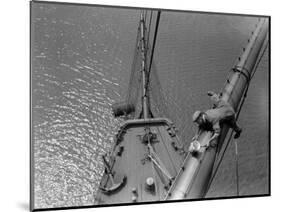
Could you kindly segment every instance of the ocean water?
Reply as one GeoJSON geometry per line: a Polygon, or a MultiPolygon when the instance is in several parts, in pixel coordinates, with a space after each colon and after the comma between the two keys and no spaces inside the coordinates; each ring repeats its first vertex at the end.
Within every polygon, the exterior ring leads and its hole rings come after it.
{"type": "MultiPolygon", "coordinates": [[[[133,58],[139,15],[139,10],[36,3],[32,3],[31,53],[32,65],[32,135],[34,155],[34,196],[35,208],[92,205],[103,169],[99,156],[109,150],[113,142],[113,137],[123,120],[112,117],[111,106],[114,102],[124,100],[127,93],[131,65],[133,58]]],[[[194,111],[208,109],[211,105],[206,93],[209,90],[220,91],[235,61],[238,57],[255,27],[258,18],[251,17],[229,16],[189,13],[162,12],[154,58],[163,93],[167,102],[169,113],[176,125],[183,140],[188,144],[193,136],[196,129],[191,120],[194,111]]],[[[268,194],[269,126],[269,108],[268,83],[269,79],[268,62],[268,51],[266,51],[250,87],[246,101],[240,115],[239,122],[244,131],[238,142],[239,156],[239,175],[240,195],[268,194]]],[[[221,166],[207,195],[209,197],[232,196],[236,194],[235,153],[234,146],[230,145],[221,166]]]]}

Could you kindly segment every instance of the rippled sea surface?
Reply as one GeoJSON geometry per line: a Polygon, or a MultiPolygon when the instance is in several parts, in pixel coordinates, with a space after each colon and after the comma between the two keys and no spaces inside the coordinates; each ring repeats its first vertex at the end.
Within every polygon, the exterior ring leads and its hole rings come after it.
{"type": "MultiPolygon", "coordinates": [[[[103,169],[100,155],[108,151],[112,144],[114,135],[122,121],[113,117],[110,106],[115,102],[123,100],[127,92],[139,18],[139,10],[67,5],[33,3],[31,20],[32,24],[31,35],[32,49],[32,135],[34,155],[34,188],[35,208],[94,205],[94,197],[103,169]]],[[[240,54],[257,22],[257,18],[251,17],[228,16],[186,13],[162,12],[155,52],[155,60],[161,85],[168,105],[169,113],[179,130],[182,138],[188,143],[196,130],[191,121],[192,112],[210,107],[210,103],[206,95],[207,90],[220,90],[235,60],[240,54]]],[[[244,128],[239,143],[239,175],[240,195],[268,194],[268,124],[268,51],[266,51],[251,85],[248,96],[240,115],[239,124],[244,128]]],[[[236,194],[235,156],[233,146],[231,145],[208,193],[208,197],[231,196],[236,194]]]]}

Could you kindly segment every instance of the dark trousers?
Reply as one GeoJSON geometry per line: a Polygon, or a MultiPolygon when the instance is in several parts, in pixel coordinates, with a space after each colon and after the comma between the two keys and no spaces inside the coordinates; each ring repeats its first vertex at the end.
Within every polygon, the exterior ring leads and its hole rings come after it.
{"type": "Polygon", "coordinates": [[[224,120],[220,120],[223,121],[221,122],[227,124],[228,126],[232,128],[235,132],[239,132],[241,129],[237,124],[235,117],[235,115],[230,116],[226,117],[224,120]]]}

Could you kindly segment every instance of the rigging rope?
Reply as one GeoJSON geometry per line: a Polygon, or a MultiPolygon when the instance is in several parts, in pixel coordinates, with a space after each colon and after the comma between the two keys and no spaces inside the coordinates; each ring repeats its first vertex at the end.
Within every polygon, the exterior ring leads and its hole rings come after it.
{"type": "MultiPolygon", "coordinates": [[[[179,118],[172,117],[168,109],[168,104],[172,104],[166,100],[159,78],[157,71],[156,65],[153,59],[153,49],[155,49],[155,45],[156,41],[153,42],[154,48],[151,48],[149,40],[151,38],[155,40],[160,20],[160,10],[158,13],[156,24],[154,32],[154,39],[153,35],[149,35],[153,32],[152,28],[152,22],[154,18],[153,12],[152,10],[149,17],[147,12],[147,22],[149,18],[148,30],[146,30],[147,38],[148,38],[146,43],[147,51],[147,58],[150,58],[148,70],[151,75],[149,78],[150,83],[149,84],[149,88],[152,98],[150,98],[151,102],[151,107],[153,107],[153,112],[158,116],[164,116],[174,121],[179,118]]],[[[141,84],[141,73],[138,68],[141,63],[139,44],[140,35],[139,34],[139,29],[138,27],[137,37],[134,54],[133,61],[131,68],[131,74],[128,89],[126,101],[128,104],[132,104],[136,107],[140,105],[138,103],[139,99],[139,96],[141,84]]],[[[137,116],[140,109],[142,108],[136,108],[135,117],[137,116]]],[[[175,107],[177,106],[172,106],[175,107]]],[[[188,125],[183,125],[186,126],[188,125]]]]}
{"type": "Polygon", "coordinates": [[[148,37],[147,42],[146,49],[149,49],[149,40],[150,36],[151,24],[153,11],[151,11],[150,16],[149,27],[148,28],[147,39],[148,37]]]}
{"type": "Polygon", "coordinates": [[[157,127],[158,134],[160,135],[162,143],[163,143],[163,147],[164,146],[167,153],[170,161],[171,161],[172,166],[175,172],[176,174],[177,172],[176,167],[171,155],[170,154],[170,153],[166,144],[166,141],[168,140],[164,140],[164,139],[160,131],[159,127],[157,127]]]}
{"type": "MultiPolygon", "coordinates": [[[[139,96],[141,84],[141,71],[140,73],[139,68],[141,65],[141,61],[140,46],[139,41],[140,43],[140,26],[138,26],[136,43],[134,53],[133,62],[131,68],[130,80],[129,82],[127,95],[126,102],[128,104],[132,104],[136,107],[140,105],[138,104],[137,104],[139,100],[139,96]]],[[[146,46],[147,52],[145,57],[150,58],[150,69],[153,63],[154,68],[156,66],[155,65],[153,61],[153,51],[155,47],[155,45],[157,33],[159,23],[160,15],[160,10],[158,13],[156,27],[154,34],[153,49],[149,48],[149,39],[151,31],[151,26],[153,16],[153,12],[152,10],[150,14],[149,21],[148,30],[146,30],[146,37],[147,35],[146,46]]],[[[135,118],[138,114],[139,110],[141,110],[140,108],[136,108],[135,113],[135,118]]],[[[145,19],[148,20],[148,13],[149,12],[145,11],[145,19]]],[[[150,72],[149,70],[148,75],[148,77],[150,72]]]]}
{"type": "Polygon", "coordinates": [[[149,80],[149,78],[150,72],[153,59],[154,51],[156,43],[156,41],[158,30],[160,19],[161,11],[159,10],[157,14],[157,18],[156,23],[155,31],[153,43],[151,54],[150,60],[150,64],[148,69],[148,73],[147,75],[149,80]]]}
{"type": "Polygon", "coordinates": [[[236,193],[238,197],[239,195],[240,192],[239,191],[239,163],[238,159],[239,161],[238,152],[238,144],[236,139],[235,142],[235,161],[236,169],[235,167],[236,177],[236,193]]]}
{"type": "MultiPolygon", "coordinates": [[[[138,98],[140,91],[140,87],[141,73],[139,70],[139,69],[141,62],[141,57],[139,49],[140,49],[139,43],[140,35],[140,26],[138,26],[137,31],[137,35],[135,45],[133,61],[131,66],[130,77],[127,94],[126,101],[127,105],[132,104],[136,107],[138,106],[137,101],[138,103],[138,98]]],[[[138,113],[139,108],[136,108],[135,110],[135,115],[134,113],[135,117],[138,113]]]]}
{"type": "MultiPolygon", "coordinates": [[[[206,195],[215,177],[220,166],[224,156],[229,144],[232,137],[234,130],[233,132],[233,128],[232,130],[223,152],[220,158],[216,168],[215,167],[214,172],[208,185],[204,196],[206,195]]],[[[268,41],[267,41],[265,46],[255,66],[254,65],[254,69],[249,81],[250,82],[252,79],[257,70],[257,68],[266,50],[268,45],[268,41]]],[[[246,89],[244,93],[243,98],[239,106],[238,112],[237,113],[236,120],[237,120],[240,114],[241,110],[246,98],[249,87],[249,83],[248,83],[246,89]]],[[[238,181],[239,181],[239,178],[235,179],[238,181]]],[[[237,193],[239,193],[239,190],[237,190],[237,193]]],[[[235,171],[238,172],[238,171],[239,170],[235,171]]],[[[236,188],[239,189],[239,187],[236,188]]]]}

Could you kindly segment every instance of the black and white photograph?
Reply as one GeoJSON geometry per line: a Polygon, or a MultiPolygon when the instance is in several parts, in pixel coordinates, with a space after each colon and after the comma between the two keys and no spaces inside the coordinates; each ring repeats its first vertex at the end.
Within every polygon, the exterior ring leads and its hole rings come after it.
{"type": "Polygon", "coordinates": [[[30,143],[30,206],[31,210],[64,209],[145,204],[249,197],[262,197],[270,195],[270,26],[270,16],[264,15],[235,14],[116,6],[50,2],[30,1],[30,86],[31,110],[30,143]]]}

